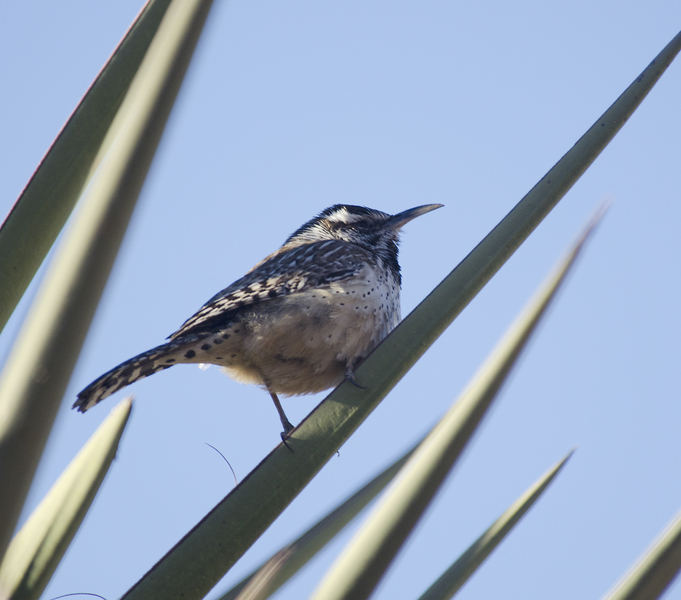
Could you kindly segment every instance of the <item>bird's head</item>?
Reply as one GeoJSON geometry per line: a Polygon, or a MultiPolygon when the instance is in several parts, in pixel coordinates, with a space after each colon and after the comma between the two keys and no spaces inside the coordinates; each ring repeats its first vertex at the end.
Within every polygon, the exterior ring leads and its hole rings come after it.
{"type": "Polygon", "coordinates": [[[326,209],[302,226],[287,239],[282,249],[327,240],[337,240],[359,245],[378,255],[395,273],[399,281],[399,265],[397,261],[399,236],[401,227],[416,217],[443,206],[439,204],[430,204],[417,207],[392,215],[373,209],[361,206],[337,204],[326,209]]]}

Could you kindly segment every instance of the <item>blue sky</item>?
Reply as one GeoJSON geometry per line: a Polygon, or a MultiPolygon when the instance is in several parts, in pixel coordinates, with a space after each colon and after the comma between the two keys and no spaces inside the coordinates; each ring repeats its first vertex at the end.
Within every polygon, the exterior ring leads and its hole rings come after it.
{"type": "MultiPolygon", "coordinates": [[[[279,246],[302,223],[332,203],[361,204],[392,213],[434,201],[446,207],[406,225],[402,243],[403,313],[407,314],[515,204],[573,144],[681,28],[681,5],[675,1],[636,2],[506,3],[216,2],[165,134],[61,410],[29,502],[34,506],[123,393],[84,415],[69,410],[77,392],[97,376],[131,356],[160,343],[207,300],[279,246]]],[[[417,597],[521,492],[575,445],[578,450],[550,490],[460,593],[460,598],[601,597],[681,507],[681,383],[679,378],[681,217],[681,64],[677,59],[612,143],[537,230],[290,507],[213,592],[211,598],[313,522],[407,448],[440,417],[600,201],[610,197],[615,202],[465,456],[378,590],[378,599],[417,597]]],[[[117,598],[233,487],[232,473],[206,442],[223,452],[241,480],[279,440],[280,424],[267,393],[229,381],[218,370],[179,366],[134,385],[135,407],[113,468],[45,597],[79,591],[117,598]]],[[[100,2],[0,3],[0,209],[6,214],[51,142],[139,10],[140,1],[100,2]]],[[[329,547],[300,577],[279,592],[276,599],[307,597],[347,540],[350,532],[329,547]]],[[[324,396],[284,399],[289,419],[297,424],[324,396]]],[[[0,341],[3,358],[27,306],[22,304],[0,341]]],[[[678,585],[665,597],[681,598],[678,585]]]]}

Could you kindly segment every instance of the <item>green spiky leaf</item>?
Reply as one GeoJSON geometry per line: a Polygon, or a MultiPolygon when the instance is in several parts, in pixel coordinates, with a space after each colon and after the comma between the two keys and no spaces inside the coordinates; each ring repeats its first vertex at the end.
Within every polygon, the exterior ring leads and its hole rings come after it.
{"type": "Polygon", "coordinates": [[[64,471],[45,497],[13,539],[0,565],[0,598],[10,600],[31,600],[39,598],[86,514],[116,454],[119,441],[129,417],[132,405],[132,398],[127,398],[118,404],[64,471]]]}
{"type": "Polygon", "coordinates": [[[418,600],[448,600],[456,593],[533,505],[552,482],[574,452],[571,451],[536,482],[479,537],[438,579],[418,600]]]}
{"type": "Polygon", "coordinates": [[[212,2],[173,0],[116,116],[102,145],[104,156],[95,159],[100,165],[73,225],[48,272],[0,377],[0,472],[13,486],[0,486],[0,553],[6,548],[66,387],[156,149],[161,135],[212,2]]]}
{"type": "Polygon", "coordinates": [[[97,166],[96,158],[109,128],[168,7],[170,0],[150,0],[125,35],[55,139],[0,228],[0,331],[2,330],[70,215],[89,176],[97,166]]]}

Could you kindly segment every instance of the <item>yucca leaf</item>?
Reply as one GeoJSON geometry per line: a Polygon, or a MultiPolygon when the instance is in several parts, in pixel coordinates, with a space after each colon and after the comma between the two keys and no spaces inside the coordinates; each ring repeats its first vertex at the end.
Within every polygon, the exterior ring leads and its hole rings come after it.
{"type": "Polygon", "coordinates": [[[550,275],[514,322],[450,409],[419,446],[362,527],[337,560],[312,596],[312,600],[359,600],[369,597],[472,437],[506,378],[576,259],[587,238],[602,215],[600,210],[568,254],[550,275]]]}
{"type": "Polygon", "coordinates": [[[571,451],[536,482],[485,531],[433,584],[418,600],[447,600],[455,594],[498,545],[539,498],[555,478],[574,451],[571,451]]]}
{"type": "Polygon", "coordinates": [[[11,600],[30,600],[39,598],[86,514],[116,454],[118,444],[130,414],[132,403],[131,398],[127,398],[118,404],[64,471],[45,497],[13,539],[0,566],[0,598],[11,600]]]}
{"type": "Polygon", "coordinates": [[[71,213],[89,175],[96,166],[94,162],[108,129],[168,7],[170,0],[150,0],[133,23],[53,142],[0,228],[0,331],[2,330],[71,213]]]}
{"type": "MultiPolygon", "coordinates": [[[[264,600],[272,595],[304,566],[314,556],[379,493],[385,488],[413,452],[413,448],[297,539],[274,554],[257,569],[216,600],[264,600]]],[[[487,530],[433,585],[419,600],[433,600],[451,597],[511,530],[551,483],[573,452],[571,451],[532,486],[502,515],[487,530]]]]}
{"type": "Polygon", "coordinates": [[[5,551],[63,394],[114,260],[168,116],[209,9],[212,2],[173,0],[103,143],[108,149],[73,225],[48,272],[0,377],[0,470],[4,480],[13,484],[0,487],[0,553],[5,551]]]}
{"type": "Polygon", "coordinates": [[[681,568],[681,512],[679,512],[646,551],[615,586],[604,596],[602,600],[654,600],[662,595],[665,590],[675,578],[681,568]]]}
{"type": "Polygon", "coordinates": [[[345,382],[330,394],[294,431],[288,441],[293,453],[280,446],[261,462],[246,479],[211,511],[166,554],[124,597],[128,600],[147,598],[201,598],[209,591],[277,517],[341,446],[410,368],[519,246],[577,180],[619,130],[654,85],[681,48],[681,34],[678,34],[573,147],[494,229],[372,353],[357,369],[356,376],[364,390],[345,382]]]}
{"type": "Polygon", "coordinates": [[[389,484],[414,450],[414,447],[375,477],[302,535],[276,553],[258,568],[216,600],[230,600],[248,598],[252,600],[268,598],[293,576],[349,523],[353,520],[355,516],[389,484]]]}

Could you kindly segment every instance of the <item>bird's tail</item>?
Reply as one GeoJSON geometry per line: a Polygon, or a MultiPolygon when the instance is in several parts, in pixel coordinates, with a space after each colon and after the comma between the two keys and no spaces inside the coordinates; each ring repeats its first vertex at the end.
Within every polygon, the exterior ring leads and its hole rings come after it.
{"type": "Polygon", "coordinates": [[[85,412],[96,404],[110,395],[138,380],[170,367],[182,361],[182,355],[186,348],[188,340],[186,338],[181,341],[172,341],[138,355],[124,362],[106,373],[91,383],[78,394],[77,399],[73,406],[81,412],[85,412]]]}

